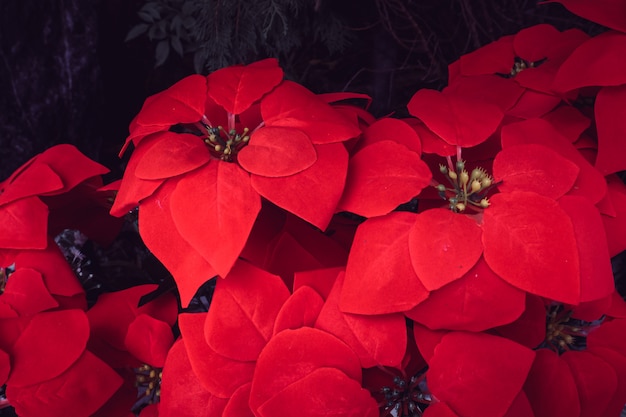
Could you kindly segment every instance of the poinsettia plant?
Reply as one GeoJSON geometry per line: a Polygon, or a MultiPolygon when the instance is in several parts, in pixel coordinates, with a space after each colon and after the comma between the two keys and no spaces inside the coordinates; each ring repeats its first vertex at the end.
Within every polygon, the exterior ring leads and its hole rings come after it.
{"type": "Polygon", "coordinates": [[[34,158],[0,184],[0,262],[2,267],[0,305],[0,379],[4,393],[0,407],[12,405],[19,416],[65,416],[70,408],[75,416],[244,417],[320,416],[485,417],[618,417],[626,402],[626,301],[616,290],[610,259],[626,250],[626,186],[618,174],[626,169],[626,69],[622,55],[626,42],[626,11],[619,1],[603,0],[600,7],[573,0],[558,0],[572,12],[610,28],[596,37],[543,24],[524,29],[464,56],[449,66],[449,85],[441,91],[420,89],[407,102],[408,117],[373,117],[368,111],[370,97],[355,93],[316,94],[285,78],[277,60],[269,59],[187,77],[147,100],[133,121],[122,153],[132,151],[123,179],[104,186],[101,177],[107,170],[68,145],[54,147],[34,158]],[[84,254],[58,245],[60,233],[74,233],[107,248],[130,225],[173,277],[174,287],[162,280],[87,296],[84,279],[69,267],[84,254]]]}

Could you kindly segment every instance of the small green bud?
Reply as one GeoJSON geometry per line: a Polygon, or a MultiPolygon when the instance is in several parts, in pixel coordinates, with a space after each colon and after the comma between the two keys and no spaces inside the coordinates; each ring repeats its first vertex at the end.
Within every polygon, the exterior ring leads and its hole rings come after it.
{"type": "Polygon", "coordinates": [[[440,172],[445,175],[448,173],[448,168],[444,165],[440,164],[439,167],[440,172]]]}
{"type": "Polygon", "coordinates": [[[438,192],[443,193],[445,193],[446,189],[446,188],[443,184],[439,184],[438,186],[437,184],[437,188],[438,192]]]}
{"type": "Polygon", "coordinates": [[[465,167],[465,164],[463,160],[458,160],[456,163],[456,171],[459,172],[463,171],[465,167]]]}

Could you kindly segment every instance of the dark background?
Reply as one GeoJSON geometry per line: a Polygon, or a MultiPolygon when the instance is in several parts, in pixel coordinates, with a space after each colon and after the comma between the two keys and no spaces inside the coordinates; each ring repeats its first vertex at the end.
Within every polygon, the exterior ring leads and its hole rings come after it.
{"type": "MultiPolygon", "coordinates": [[[[163,65],[155,68],[155,43],[142,36],[125,43],[125,38],[131,28],[141,22],[137,14],[145,0],[3,0],[0,4],[0,181],[6,177],[29,158],[55,144],[72,143],[88,156],[102,163],[113,171],[106,180],[121,178],[124,162],[116,156],[127,133],[127,126],[147,96],[161,90],[194,71],[193,63],[172,53],[163,65]]],[[[315,92],[348,91],[367,93],[375,99],[371,111],[378,116],[397,111],[402,112],[411,95],[420,87],[441,88],[446,84],[446,66],[461,55],[498,38],[534,24],[546,22],[561,28],[579,27],[593,34],[598,28],[570,14],[559,4],[537,5],[536,1],[496,0],[310,0],[298,13],[312,13],[311,26],[332,18],[342,22],[345,48],[338,53],[330,53],[327,47],[313,40],[314,27],[293,23],[285,36],[299,37],[301,46],[293,48],[285,48],[278,54],[287,76],[302,83],[315,92]]],[[[244,34],[234,30],[233,37],[241,36],[236,51],[250,47],[245,54],[247,62],[268,56],[267,48],[245,44],[244,34]]],[[[235,2],[243,8],[257,0],[206,0],[205,4],[227,1],[235,2]]],[[[233,65],[243,54],[228,54],[233,65]]],[[[246,27],[249,22],[234,22],[236,28],[246,27]]]]}

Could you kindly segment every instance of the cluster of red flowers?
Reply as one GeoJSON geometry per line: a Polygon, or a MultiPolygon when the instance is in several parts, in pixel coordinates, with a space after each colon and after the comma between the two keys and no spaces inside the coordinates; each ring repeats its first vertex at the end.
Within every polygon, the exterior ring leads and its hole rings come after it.
{"type": "Polygon", "coordinates": [[[136,394],[132,384],[139,372],[149,395],[160,391],[160,401],[144,408],[140,416],[179,417],[385,416],[408,417],[618,417],[626,401],[626,303],[615,288],[610,258],[626,250],[626,186],[616,173],[626,170],[626,60],[626,7],[619,1],[558,0],[569,10],[610,29],[595,38],[575,29],[562,32],[546,24],[530,27],[464,56],[449,66],[449,85],[442,91],[418,90],[407,105],[411,118],[373,117],[367,111],[369,98],[356,93],[315,94],[284,77],[276,59],[190,76],[148,99],[132,123],[125,147],[134,148],[122,181],[102,187],[103,169],[68,146],[55,147],[35,158],[0,185],[0,220],[7,231],[0,236],[0,264],[9,278],[0,299],[0,383],[6,383],[6,398],[20,416],[61,415],[72,406],[74,416],[128,416],[136,394]],[[155,288],[142,286],[103,295],[87,310],[84,293],[51,238],[62,229],[79,229],[95,240],[109,241],[117,230],[105,207],[112,190],[118,190],[110,212],[119,217],[138,206],[141,239],[174,276],[182,308],[187,307],[200,287],[212,278],[216,284],[207,313],[177,313],[176,300],[168,293],[138,308],[139,298],[155,288]],[[175,339],[171,329],[176,321],[181,336],[175,339]]]}

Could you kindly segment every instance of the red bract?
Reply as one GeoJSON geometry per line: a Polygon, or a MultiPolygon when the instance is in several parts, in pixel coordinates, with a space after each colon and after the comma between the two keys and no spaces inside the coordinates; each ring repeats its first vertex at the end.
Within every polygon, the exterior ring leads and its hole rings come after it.
{"type": "Polygon", "coordinates": [[[584,0],[553,0],[545,3],[560,3],[571,12],[579,16],[602,25],[619,31],[626,32],[626,5],[620,0],[600,0],[596,1],[592,4],[584,0]]]}

